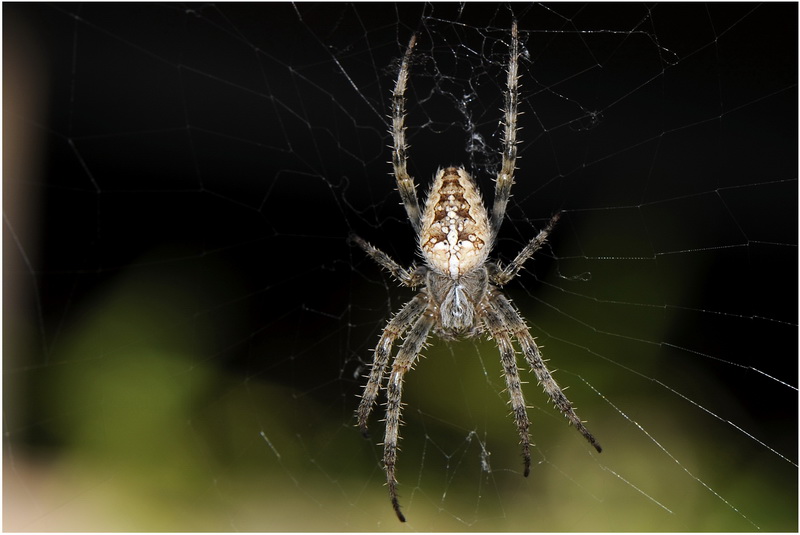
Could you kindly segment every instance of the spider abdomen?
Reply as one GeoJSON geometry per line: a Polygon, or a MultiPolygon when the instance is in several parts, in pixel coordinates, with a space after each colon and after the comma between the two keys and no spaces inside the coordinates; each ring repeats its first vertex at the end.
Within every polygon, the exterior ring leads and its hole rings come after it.
{"type": "Polygon", "coordinates": [[[446,275],[455,280],[484,264],[491,248],[491,237],[488,216],[479,191],[471,176],[463,168],[449,167],[437,172],[431,189],[428,195],[422,216],[419,240],[421,250],[429,266],[441,274],[446,275]]]}

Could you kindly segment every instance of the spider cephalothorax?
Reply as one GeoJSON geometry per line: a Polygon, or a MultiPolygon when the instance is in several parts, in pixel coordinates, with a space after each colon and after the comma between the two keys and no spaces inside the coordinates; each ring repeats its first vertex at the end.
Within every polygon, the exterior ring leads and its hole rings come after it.
{"type": "Polygon", "coordinates": [[[410,221],[415,229],[424,265],[410,269],[403,268],[386,254],[357,236],[351,238],[403,285],[422,288],[387,324],[375,349],[373,365],[357,411],[358,425],[366,436],[368,418],[383,382],[387,391],[384,461],[391,501],[399,520],[405,521],[399,505],[395,472],[403,379],[414,363],[431,331],[443,339],[478,336],[487,332],[498,344],[514,419],[522,442],[525,477],[530,472],[530,451],[529,424],[512,340],[516,339],[528,364],[555,405],[599,452],[602,448],[584,425],[546,367],[536,344],[519,312],[499,288],[515,277],[524,264],[544,243],[559,217],[557,213],[506,267],[490,261],[489,256],[504,216],[512,185],[516,159],[519,43],[517,25],[514,21],[508,69],[501,171],[497,175],[494,203],[490,218],[475,182],[464,168],[449,167],[438,171],[425,203],[424,210],[420,211],[413,178],[407,172],[404,95],[408,77],[409,62],[416,38],[412,36],[402,61],[392,99],[393,168],[401,197],[410,221]],[[394,341],[405,336],[386,379],[386,372],[394,341]]]}

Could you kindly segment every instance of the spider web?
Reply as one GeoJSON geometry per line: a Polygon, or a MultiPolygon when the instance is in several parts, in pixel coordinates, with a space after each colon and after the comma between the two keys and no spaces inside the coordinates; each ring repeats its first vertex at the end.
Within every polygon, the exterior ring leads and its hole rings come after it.
{"type": "Polygon", "coordinates": [[[796,4],[316,5],[4,4],[4,528],[8,530],[350,531],[395,529],[507,531],[796,531],[797,527],[797,13],[796,4]],[[418,33],[408,92],[410,169],[423,195],[437,166],[464,164],[477,178],[487,200],[500,162],[501,117],[511,13],[518,18],[522,38],[520,142],[516,184],[494,256],[507,261],[559,210],[563,213],[549,243],[505,290],[525,316],[556,378],[605,449],[599,456],[551,405],[531,375],[524,389],[532,421],[533,468],[524,479],[516,429],[509,415],[497,348],[491,340],[431,343],[406,382],[398,475],[407,526],[396,522],[383,484],[380,409],[372,416],[370,441],[355,430],[353,414],[375,344],[386,320],[412,296],[345,240],[354,231],[407,266],[416,259],[415,242],[389,172],[388,99],[400,57],[413,31],[418,33]]]}

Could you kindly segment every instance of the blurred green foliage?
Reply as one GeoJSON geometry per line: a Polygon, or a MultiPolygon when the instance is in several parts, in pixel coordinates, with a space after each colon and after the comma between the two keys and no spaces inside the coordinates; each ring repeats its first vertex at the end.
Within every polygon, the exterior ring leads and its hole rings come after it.
{"type": "MultiPolygon", "coordinates": [[[[341,531],[420,529],[426,531],[735,531],[755,529],[790,531],[796,528],[796,483],[793,466],[692,404],[668,395],[651,380],[665,349],[641,344],[635,375],[601,356],[618,354],[621,346],[591,337],[562,340],[546,333],[559,332],[558,316],[543,314],[541,306],[524,310],[561,382],[605,448],[600,456],[557,414],[534,383],[526,386],[535,444],[531,477],[522,478],[517,434],[507,413],[506,396],[493,341],[434,342],[407,379],[399,474],[407,525],[398,524],[389,505],[380,464],[380,414],[372,416],[373,439],[362,439],[349,416],[357,401],[350,393],[327,401],[263,377],[247,377],[218,367],[219,362],[197,357],[227,329],[188,312],[209,282],[232,278],[222,267],[204,278],[179,280],[154,268],[111,282],[69,331],[64,351],[43,369],[38,401],[56,453],[39,457],[18,444],[6,458],[6,492],[6,529],[105,531],[341,531]],[[37,513],[26,515],[16,500],[26,501],[25,495],[38,505],[37,513]]],[[[706,376],[701,385],[711,396],[724,397],[726,392],[706,376]]],[[[700,373],[683,363],[682,377],[700,373]]],[[[558,296],[544,293],[545,302],[558,303],[558,296]]],[[[735,422],[746,423],[746,414],[737,414],[735,422]]]]}

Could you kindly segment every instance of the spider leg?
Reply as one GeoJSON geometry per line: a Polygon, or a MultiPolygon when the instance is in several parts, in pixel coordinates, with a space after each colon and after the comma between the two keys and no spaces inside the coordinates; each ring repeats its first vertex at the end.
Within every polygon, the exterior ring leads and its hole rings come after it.
{"type": "Polygon", "coordinates": [[[512,413],[521,439],[524,464],[524,477],[528,476],[530,472],[531,456],[530,452],[529,421],[524,399],[514,350],[510,334],[501,317],[496,311],[490,308],[485,311],[484,322],[499,348],[504,369],[504,374],[512,408],[512,413]]]}
{"type": "Polygon", "coordinates": [[[515,277],[521,269],[524,263],[537,251],[543,246],[553,228],[560,218],[560,213],[556,213],[550,220],[544,229],[543,229],[522,249],[511,263],[491,274],[491,281],[499,285],[503,286],[515,277]]]}
{"type": "Polygon", "coordinates": [[[403,285],[410,287],[415,287],[421,284],[424,280],[425,268],[419,268],[412,270],[406,269],[402,267],[387,254],[375,247],[356,235],[351,234],[349,240],[359,246],[377,263],[389,271],[394,278],[403,285]]]}
{"type": "Polygon", "coordinates": [[[494,203],[492,211],[491,227],[495,238],[504,219],[507,204],[510,196],[517,153],[517,126],[519,77],[518,72],[519,44],[517,24],[515,19],[511,27],[512,38],[507,76],[507,91],[505,96],[504,117],[503,122],[505,127],[504,132],[502,152],[502,167],[496,179],[494,203]]]}
{"type": "Polygon", "coordinates": [[[425,294],[420,293],[407,303],[387,324],[374,351],[374,358],[368,381],[364,389],[357,412],[358,425],[363,435],[368,437],[367,422],[380,388],[394,340],[401,336],[408,329],[427,306],[427,298],[425,294]]]}
{"type": "Polygon", "coordinates": [[[421,226],[420,217],[420,210],[414,180],[408,173],[407,169],[408,151],[409,146],[406,142],[404,121],[406,116],[404,95],[407,85],[410,59],[416,40],[416,34],[413,34],[410,40],[402,61],[394,89],[392,93],[392,120],[391,133],[393,138],[392,163],[395,177],[400,195],[410,221],[418,234],[421,226]]]}
{"type": "Polygon", "coordinates": [[[384,462],[392,505],[400,521],[405,522],[405,518],[400,509],[397,491],[397,481],[395,475],[395,467],[401,410],[402,384],[405,373],[411,368],[434,324],[434,317],[430,314],[424,314],[418,318],[413,327],[405,339],[393,363],[387,386],[387,399],[386,422],[384,444],[384,462]]]}
{"type": "Polygon", "coordinates": [[[555,405],[598,452],[602,452],[602,448],[577,415],[572,405],[554,379],[543,361],[538,347],[528,330],[527,326],[514,305],[500,291],[495,293],[490,303],[519,342],[525,357],[543,388],[555,405]]]}

